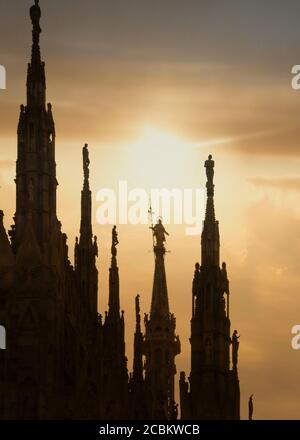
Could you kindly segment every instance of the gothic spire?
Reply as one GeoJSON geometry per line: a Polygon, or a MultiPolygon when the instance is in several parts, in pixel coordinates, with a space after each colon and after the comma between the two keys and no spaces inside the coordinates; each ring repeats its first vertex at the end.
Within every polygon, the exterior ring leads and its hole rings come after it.
{"type": "Polygon", "coordinates": [[[155,267],[153,285],[152,295],[151,310],[151,316],[160,316],[164,317],[169,315],[169,306],[167,285],[165,267],[164,258],[166,251],[164,243],[165,243],[165,234],[169,235],[166,231],[160,219],[157,224],[152,228],[155,241],[154,249],[155,259],[155,267]]]}
{"type": "Polygon", "coordinates": [[[192,295],[193,302],[192,306],[191,335],[190,339],[191,347],[191,371],[187,382],[183,372],[180,377],[181,415],[182,419],[205,420],[210,419],[218,420],[239,419],[239,384],[237,370],[239,341],[239,337],[236,330],[231,339],[230,332],[229,305],[229,284],[225,262],[220,269],[219,257],[220,249],[219,224],[215,217],[214,202],[214,163],[211,154],[205,162],[207,181],[206,185],[207,191],[207,201],[206,212],[201,240],[202,257],[201,266],[196,262],[193,282],[192,295]],[[232,370],[230,366],[230,348],[232,344],[232,370]],[[227,294],[227,308],[224,295],[227,294]]]}
{"type": "Polygon", "coordinates": [[[214,198],[214,181],[213,183],[214,175],[214,162],[211,155],[209,155],[208,160],[205,161],[205,164],[207,180],[206,186],[207,190],[207,198],[206,211],[203,230],[202,235],[202,266],[207,266],[211,265],[215,266],[219,266],[219,249],[220,245],[219,241],[219,227],[218,222],[215,217],[214,198]]]}
{"type": "Polygon", "coordinates": [[[83,189],[81,193],[81,216],[80,237],[80,241],[79,243],[81,247],[90,248],[92,247],[92,224],[91,220],[92,212],[92,207],[91,192],[89,186],[89,169],[90,161],[89,157],[88,144],[85,144],[82,151],[83,163],[83,168],[84,178],[83,189]]]}
{"type": "Polygon", "coordinates": [[[150,317],[145,316],[145,327],[144,352],[146,360],[145,367],[145,380],[149,390],[148,393],[150,404],[150,416],[154,419],[171,419],[175,414],[173,413],[174,405],[174,376],[176,372],[175,361],[175,356],[180,353],[180,345],[179,338],[175,335],[176,321],[175,316],[170,313],[168,295],[164,258],[166,251],[164,244],[166,240],[165,235],[169,235],[165,229],[160,219],[157,224],[150,228],[153,230],[154,242],[155,266],[150,317]]]}
{"type": "Polygon", "coordinates": [[[82,292],[85,299],[85,305],[89,302],[88,308],[92,314],[92,316],[96,316],[98,308],[98,272],[96,266],[96,257],[98,257],[98,252],[97,237],[95,236],[93,242],[92,219],[92,194],[89,185],[89,167],[90,163],[88,146],[86,143],[82,149],[83,171],[84,178],[83,183],[83,188],[81,192],[81,213],[80,234],[79,241],[76,237],[75,250],[75,269],[79,278],[82,292]]]}
{"type": "Polygon", "coordinates": [[[29,208],[28,198],[30,197],[31,203],[32,227],[34,231],[42,253],[46,253],[48,259],[50,254],[50,239],[53,229],[59,231],[58,222],[56,214],[56,191],[57,187],[55,153],[55,126],[52,113],[52,108],[50,104],[46,107],[46,90],[45,67],[40,55],[39,38],[41,32],[40,23],[41,11],[37,0],[30,9],[30,16],[33,28],[32,33],[32,48],[31,61],[28,65],[27,84],[27,106],[21,106],[18,130],[18,154],[16,174],[17,197],[15,221],[15,227],[11,236],[15,253],[20,244],[25,226],[29,208]]]}
{"type": "Polygon", "coordinates": [[[119,420],[120,414],[125,414],[128,410],[128,383],[127,360],[125,353],[125,333],[124,312],[120,312],[119,275],[117,263],[117,245],[119,244],[116,226],[112,228],[112,240],[111,253],[112,255],[111,266],[109,270],[109,309],[106,313],[105,320],[103,327],[104,349],[103,348],[104,376],[106,377],[103,392],[103,400],[105,417],[119,420]]]}
{"type": "Polygon", "coordinates": [[[109,270],[109,309],[108,316],[119,316],[120,312],[120,308],[119,285],[119,270],[117,264],[117,246],[119,243],[117,230],[115,225],[112,230],[112,240],[111,253],[112,257],[111,262],[111,266],[109,270]]]}
{"type": "Polygon", "coordinates": [[[142,358],[143,350],[143,336],[141,331],[141,327],[140,304],[140,297],[138,294],[135,299],[136,322],[136,329],[134,337],[134,350],[133,373],[133,380],[143,381],[143,362],[142,358]]]}

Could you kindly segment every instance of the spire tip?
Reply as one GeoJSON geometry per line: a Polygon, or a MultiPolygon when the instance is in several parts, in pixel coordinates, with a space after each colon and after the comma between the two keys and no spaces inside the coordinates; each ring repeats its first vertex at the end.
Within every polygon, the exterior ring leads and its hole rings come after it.
{"type": "Polygon", "coordinates": [[[84,178],[87,183],[89,179],[89,168],[90,162],[89,155],[88,144],[85,144],[82,150],[83,160],[83,166],[84,178]]]}

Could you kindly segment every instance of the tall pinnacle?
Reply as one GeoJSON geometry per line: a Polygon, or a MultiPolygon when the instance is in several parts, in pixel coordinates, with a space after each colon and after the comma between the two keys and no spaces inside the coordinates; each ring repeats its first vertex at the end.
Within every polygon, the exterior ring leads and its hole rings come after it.
{"type": "Polygon", "coordinates": [[[207,200],[206,211],[203,230],[202,235],[202,265],[205,266],[213,265],[214,266],[219,266],[219,246],[220,248],[219,229],[218,222],[215,218],[214,197],[214,181],[213,183],[214,175],[214,162],[211,155],[209,155],[208,160],[205,161],[206,174],[207,178],[206,189],[207,187],[207,200]]]}
{"type": "Polygon", "coordinates": [[[167,285],[165,267],[164,261],[164,257],[166,250],[164,244],[166,240],[165,235],[169,235],[165,229],[160,219],[155,226],[151,228],[153,231],[153,235],[155,239],[154,249],[155,257],[155,270],[154,275],[152,296],[151,309],[151,316],[154,317],[154,316],[165,317],[169,315],[169,306],[167,285]]]}
{"type": "Polygon", "coordinates": [[[81,192],[81,211],[80,234],[80,239],[76,238],[75,251],[75,267],[80,284],[82,287],[82,292],[85,298],[92,316],[97,316],[98,296],[98,274],[96,266],[96,257],[98,257],[98,252],[97,237],[95,236],[93,241],[92,220],[92,194],[89,185],[89,167],[90,163],[88,147],[86,143],[82,149],[83,171],[84,178],[83,183],[83,188],[81,192]]]}
{"type": "Polygon", "coordinates": [[[141,331],[141,327],[140,304],[140,297],[138,294],[135,299],[136,321],[136,329],[134,337],[134,349],[133,372],[133,378],[142,381],[143,379],[143,362],[142,358],[143,348],[143,336],[141,331]]]}
{"type": "Polygon", "coordinates": [[[50,239],[60,232],[59,225],[56,214],[56,193],[57,187],[55,153],[55,127],[51,104],[46,105],[46,89],[45,66],[41,60],[39,44],[39,37],[41,32],[40,23],[41,11],[37,0],[30,9],[30,16],[33,28],[32,33],[32,48],[31,61],[28,65],[27,82],[27,99],[26,106],[21,105],[18,129],[18,156],[16,170],[17,201],[16,206],[15,225],[11,232],[11,236],[14,252],[16,252],[21,242],[29,211],[31,209],[33,232],[46,259],[50,259],[54,240],[50,239]]]}
{"type": "Polygon", "coordinates": [[[82,151],[84,180],[82,193],[81,194],[81,215],[80,238],[80,244],[88,248],[92,246],[92,230],[91,213],[92,209],[91,192],[89,188],[89,168],[90,162],[89,155],[88,146],[89,145],[85,144],[82,151]]]}
{"type": "Polygon", "coordinates": [[[112,230],[112,240],[111,253],[112,255],[111,266],[109,270],[109,313],[108,311],[109,316],[115,315],[114,316],[118,315],[119,317],[120,309],[119,286],[119,275],[117,263],[117,246],[119,243],[117,230],[115,225],[112,230]]]}
{"type": "Polygon", "coordinates": [[[164,244],[166,240],[165,235],[169,235],[165,229],[160,219],[157,224],[150,228],[153,230],[154,242],[155,266],[150,316],[145,315],[145,326],[146,330],[143,347],[146,359],[145,368],[145,379],[148,391],[147,397],[149,404],[150,418],[156,420],[163,420],[177,418],[173,412],[174,406],[174,376],[176,372],[175,361],[175,357],[180,351],[180,347],[179,338],[175,335],[176,321],[175,316],[170,313],[168,295],[167,283],[164,259],[166,251],[164,244]]]}

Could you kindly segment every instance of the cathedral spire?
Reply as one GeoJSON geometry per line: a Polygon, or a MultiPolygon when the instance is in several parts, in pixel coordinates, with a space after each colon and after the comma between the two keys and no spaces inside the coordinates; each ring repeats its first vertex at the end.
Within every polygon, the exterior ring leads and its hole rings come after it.
{"type": "Polygon", "coordinates": [[[145,420],[149,418],[149,390],[144,379],[144,368],[143,364],[144,344],[144,337],[141,330],[140,300],[140,298],[138,294],[135,298],[136,324],[136,328],[134,336],[134,345],[133,368],[133,372],[130,376],[129,386],[130,408],[130,413],[133,420],[145,420]]]}
{"type": "Polygon", "coordinates": [[[175,360],[175,356],[180,353],[180,343],[179,338],[175,334],[176,320],[174,315],[170,313],[168,295],[164,258],[166,251],[165,247],[166,235],[169,235],[165,229],[160,219],[157,224],[151,227],[154,239],[155,269],[154,276],[150,317],[145,316],[145,328],[144,353],[146,358],[145,371],[145,379],[148,389],[148,394],[150,397],[150,418],[161,420],[172,419],[177,416],[174,411],[175,406],[174,383],[174,376],[176,373],[175,360]]]}
{"type": "Polygon", "coordinates": [[[219,232],[219,226],[218,222],[215,217],[214,198],[214,181],[213,183],[214,175],[214,162],[211,155],[209,155],[208,160],[205,161],[205,164],[207,180],[206,186],[207,190],[207,198],[206,211],[202,235],[202,266],[212,265],[215,266],[219,266],[219,249],[220,245],[219,232]]]}
{"type": "Polygon", "coordinates": [[[133,380],[143,382],[143,362],[142,358],[143,352],[143,336],[141,331],[141,327],[140,304],[140,297],[138,294],[135,299],[136,322],[136,329],[134,337],[134,350],[133,373],[133,380]]]}
{"type": "Polygon", "coordinates": [[[119,285],[119,270],[117,264],[117,246],[119,243],[117,230],[115,225],[112,230],[112,240],[111,253],[112,257],[111,262],[111,266],[109,270],[109,309],[108,316],[110,317],[115,316],[119,316],[120,312],[120,308],[119,285]]]}
{"type": "Polygon", "coordinates": [[[45,67],[40,55],[39,39],[41,31],[40,25],[41,11],[37,0],[30,9],[30,16],[32,24],[32,48],[31,61],[28,65],[27,84],[27,106],[21,105],[18,129],[18,154],[16,176],[17,196],[15,222],[11,235],[14,251],[17,252],[25,227],[28,210],[31,209],[32,219],[32,226],[42,254],[45,254],[45,261],[50,261],[51,236],[55,233],[59,234],[59,225],[56,215],[56,191],[57,187],[55,153],[55,127],[51,104],[46,105],[46,88],[45,67]],[[28,200],[30,196],[31,203],[29,208],[28,200]]]}
{"type": "Polygon", "coordinates": [[[83,183],[83,188],[81,192],[81,213],[80,234],[79,241],[76,237],[75,250],[75,269],[78,275],[85,303],[89,302],[87,309],[91,312],[92,316],[96,317],[98,308],[98,296],[97,292],[98,288],[98,274],[96,266],[96,257],[98,257],[98,252],[97,237],[95,236],[93,241],[92,220],[92,194],[89,185],[89,172],[90,161],[89,157],[88,144],[85,144],[82,150],[83,170],[83,174],[84,178],[83,183]]]}
{"type": "Polygon", "coordinates": [[[165,243],[165,235],[169,235],[165,229],[160,219],[155,226],[151,228],[153,231],[153,235],[155,239],[154,249],[155,259],[155,267],[153,285],[152,295],[151,310],[151,316],[169,316],[169,306],[167,284],[165,268],[164,258],[166,251],[164,243],[165,243]]]}
{"type": "Polygon", "coordinates": [[[104,352],[103,356],[104,362],[104,375],[106,378],[103,393],[104,410],[105,418],[112,418],[118,420],[120,419],[120,414],[124,414],[128,409],[128,383],[127,360],[125,353],[125,333],[124,312],[120,312],[119,274],[117,263],[117,245],[119,244],[116,226],[112,228],[112,240],[111,253],[112,255],[111,266],[109,270],[109,309],[106,315],[103,328],[104,346],[104,352]]]}
{"type": "Polygon", "coordinates": [[[88,144],[85,144],[82,151],[84,180],[82,193],[81,194],[81,215],[80,238],[80,245],[88,248],[92,247],[92,221],[91,223],[92,207],[91,192],[89,186],[89,169],[90,161],[89,157],[88,144]]]}
{"type": "Polygon", "coordinates": [[[214,163],[211,154],[205,162],[207,181],[206,185],[207,191],[207,204],[203,230],[201,240],[202,257],[201,266],[196,262],[192,290],[192,312],[190,341],[191,345],[191,372],[187,383],[184,372],[181,373],[180,385],[181,405],[181,415],[182,419],[208,420],[239,419],[239,384],[237,371],[239,340],[237,330],[230,338],[229,299],[229,282],[225,263],[220,267],[219,251],[220,247],[219,226],[218,222],[215,218],[214,199],[214,163]],[[230,350],[232,344],[232,370],[230,366],[230,350]],[[224,295],[227,294],[227,305],[224,295]]]}

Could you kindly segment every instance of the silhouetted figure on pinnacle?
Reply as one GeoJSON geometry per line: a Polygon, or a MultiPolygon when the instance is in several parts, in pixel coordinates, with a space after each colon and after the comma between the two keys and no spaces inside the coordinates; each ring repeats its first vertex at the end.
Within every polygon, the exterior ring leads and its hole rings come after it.
{"type": "Polygon", "coordinates": [[[200,264],[197,262],[195,265],[194,277],[193,282],[193,286],[192,290],[193,294],[193,297],[196,297],[199,291],[200,285],[200,264]]]}
{"type": "Polygon", "coordinates": [[[249,420],[253,420],[253,394],[252,394],[249,399],[248,406],[248,408],[249,420]]]}
{"type": "Polygon", "coordinates": [[[116,225],[115,225],[112,230],[112,244],[115,248],[119,243],[118,236],[118,234],[117,230],[116,225]]]}
{"type": "Polygon", "coordinates": [[[153,226],[149,229],[152,229],[156,242],[156,247],[160,248],[164,248],[164,243],[166,242],[166,238],[165,235],[168,235],[169,237],[169,234],[165,229],[162,223],[162,221],[163,220],[159,219],[157,224],[153,227],[153,226]]]}
{"type": "Polygon", "coordinates": [[[94,253],[97,258],[99,256],[98,247],[98,241],[97,236],[94,236],[94,241],[93,243],[94,253]]]}
{"type": "Polygon", "coordinates": [[[112,243],[111,252],[113,257],[116,257],[117,255],[117,245],[119,244],[117,228],[116,229],[116,225],[115,225],[112,230],[112,243]]]}
{"type": "Polygon", "coordinates": [[[41,10],[39,6],[39,0],[35,0],[35,4],[30,8],[30,15],[33,27],[33,33],[35,37],[38,37],[42,30],[41,30],[40,26],[41,10]]]}
{"type": "Polygon", "coordinates": [[[238,355],[239,343],[238,339],[241,337],[238,334],[237,330],[234,330],[232,337],[232,359],[233,367],[236,371],[237,367],[238,361],[238,355]]]}
{"type": "Polygon", "coordinates": [[[85,144],[83,148],[83,167],[85,181],[89,179],[89,169],[90,161],[89,157],[88,144],[85,144]]]}
{"type": "Polygon", "coordinates": [[[209,159],[205,161],[205,165],[207,178],[207,186],[209,186],[213,185],[214,173],[214,166],[215,164],[213,160],[212,159],[212,155],[209,155],[208,158],[209,159]]]}

